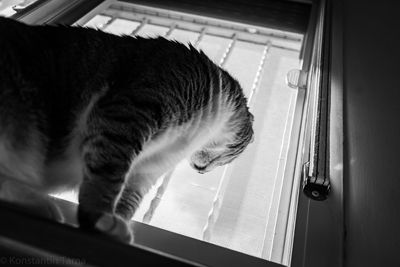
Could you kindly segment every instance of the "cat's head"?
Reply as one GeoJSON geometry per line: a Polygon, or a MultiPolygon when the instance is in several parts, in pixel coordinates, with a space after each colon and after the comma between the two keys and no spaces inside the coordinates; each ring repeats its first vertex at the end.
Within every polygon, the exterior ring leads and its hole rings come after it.
{"type": "Polygon", "coordinates": [[[192,167],[200,173],[208,172],[214,169],[215,167],[224,165],[229,163],[236,159],[254,139],[253,125],[254,117],[250,112],[247,105],[247,101],[240,83],[222,68],[210,63],[218,75],[213,84],[219,87],[216,91],[220,91],[222,96],[219,101],[221,110],[226,110],[229,115],[229,119],[224,124],[222,132],[218,132],[214,138],[207,144],[197,151],[191,156],[190,163],[192,167]]]}
{"type": "Polygon", "coordinates": [[[233,138],[220,138],[215,140],[204,146],[201,150],[197,151],[191,156],[190,163],[193,168],[200,173],[205,173],[210,171],[217,167],[230,163],[240,155],[245,149],[254,139],[254,133],[252,128],[253,120],[253,116],[250,112],[247,117],[245,122],[242,124],[233,138]]]}
{"type": "Polygon", "coordinates": [[[248,111],[246,106],[245,112],[239,116],[241,117],[236,119],[236,125],[231,125],[232,132],[225,135],[223,134],[212,141],[192,155],[190,159],[190,166],[200,173],[205,173],[210,171],[217,167],[230,163],[239,156],[254,139],[253,124],[253,115],[248,111]]]}

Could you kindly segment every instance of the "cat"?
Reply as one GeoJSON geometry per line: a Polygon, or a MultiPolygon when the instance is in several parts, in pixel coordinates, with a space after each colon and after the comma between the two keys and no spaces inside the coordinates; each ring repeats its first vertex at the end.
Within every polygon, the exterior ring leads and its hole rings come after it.
{"type": "Polygon", "coordinates": [[[249,111],[241,86],[229,73],[212,62],[203,52],[175,41],[170,41],[161,37],[151,38],[112,35],[98,30],[79,27],[60,26],[31,26],[5,18],[0,18],[0,176],[1,186],[0,195],[3,199],[50,211],[52,217],[62,221],[62,212],[48,199],[48,194],[79,188],[78,220],[81,228],[103,232],[116,239],[130,243],[134,237],[128,223],[143,197],[161,175],[172,169],[181,159],[190,158],[190,165],[201,174],[233,161],[253,140],[253,116],[249,111]]]}

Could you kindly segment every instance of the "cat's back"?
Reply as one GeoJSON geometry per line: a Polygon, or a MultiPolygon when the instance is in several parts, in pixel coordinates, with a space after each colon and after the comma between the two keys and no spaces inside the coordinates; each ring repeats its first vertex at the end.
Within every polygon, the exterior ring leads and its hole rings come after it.
{"type": "Polygon", "coordinates": [[[92,107],[102,93],[108,90],[113,78],[122,80],[123,76],[113,75],[124,67],[120,59],[129,57],[129,49],[133,47],[133,39],[122,38],[91,29],[61,26],[31,26],[5,18],[0,18],[0,167],[0,179],[15,178],[36,186],[54,187],[67,184],[75,184],[79,182],[82,168],[79,153],[79,134],[92,107]]]}
{"type": "Polygon", "coordinates": [[[85,85],[101,91],[101,87],[90,83],[90,79],[95,79],[87,69],[76,66],[82,66],[82,62],[89,62],[88,58],[84,56],[88,47],[92,45],[90,40],[96,41],[97,32],[83,29],[73,29],[66,27],[36,26],[30,26],[8,19],[0,17],[0,154],[0,180],[6,178],[16,178],[37,186],[43,182],[44,166],[58,156],[62,156],[68,142],[67,138],[71,135],[80,110],[84,110],[95,94],[90,92],[84,98],[82,92],[85,85]]]}
{"type": "Polygon", "coordinates": [[[0,18],[0,111],[0,123],[3,127],[12,125],[16,128],[30,130],[29,125],[34,125],[46,136],[51,140],[61,139],[67,134],[75,120],[75,116],[89,104],[93,96],[102,91],[112,70],[112,49],[110,49],[117,40],[108,35],[98,31],[74,27],[58,26],[31,26],[5,18],[0,18]],[[107,57],[107,53],[111,55],[107,57]]]}

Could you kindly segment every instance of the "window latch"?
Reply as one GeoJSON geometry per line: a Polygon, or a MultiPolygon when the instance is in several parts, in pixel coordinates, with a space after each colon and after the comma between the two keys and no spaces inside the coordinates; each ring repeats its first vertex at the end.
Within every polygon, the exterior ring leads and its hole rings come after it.
{"type": "Polygon", "coordinates": [[[305,90],[307,86],[307,82],[308,72],[301,70],[295,69],[293,69],[289,71],[286,76],[286,83],[290,88],[297,89],[303,89],[305,90]]]}

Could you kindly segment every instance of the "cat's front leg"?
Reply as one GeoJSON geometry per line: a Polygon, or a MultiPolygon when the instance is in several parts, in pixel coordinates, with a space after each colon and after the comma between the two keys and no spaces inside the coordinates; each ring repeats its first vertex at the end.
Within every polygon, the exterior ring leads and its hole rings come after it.
{"type": "Polygon", "coordinates": [[[160,173],[153,173],[145,175],[133,172],[133,173],[129,175],[127,183],[120,197],[116,206],[116,213],[123,218],[127,220],[131,220],[137,209],[138,209],[143,197],[151,188],[155,184],[157,180],[161,175],[160,173]]]}
{"type": "MultiPolygon", "coordinates": [[[[115,213],[115,206],[117,202],[125,183],[125,176],[128,171],[132,152],[130,145],[117,142],[120,139],[115,134],[105,131],[89,138],[83,146],[84,174],[84,178],[79,191],[79,197],[78,220],[82,228],[98,230],[124,242],[131,242],[133,237],[130,227],[128,222],[115,213]],[[116,140],[110,140],[107,136],[113,134],[116,140]]],[[[125,140],[121,136],[120,140],[125,140]]]]}
{"type": "Polygon", "coordinates": [[[125,242],[131,242],[133,237],[128,220],[116,214],[116,206],[126,183],[126,177],[132,162],[140,152],[144,141],[150,135],[151,123],[147,121],[150,117],[144,112],[132,106],[128,106],[125,102],[112,97],[104,96],[93,108],[88,116],[86,124],[86,129],[81,146],[81,153],[84,165],[84,177],[79,192],[79,199],[78,220],[82,228],[98,230],[104,232],[110,236],[125,242]]]}
{"type": "Polygon", "coordinates": [[[116,213],[123,218],[130,221],[138,208],[141,201],[144,195],[147,191],[146,189],[146,192],[141,188],[134,187],[129,185],[127,185],[124,189],[118,202],[116,208],[116,213]]]}

